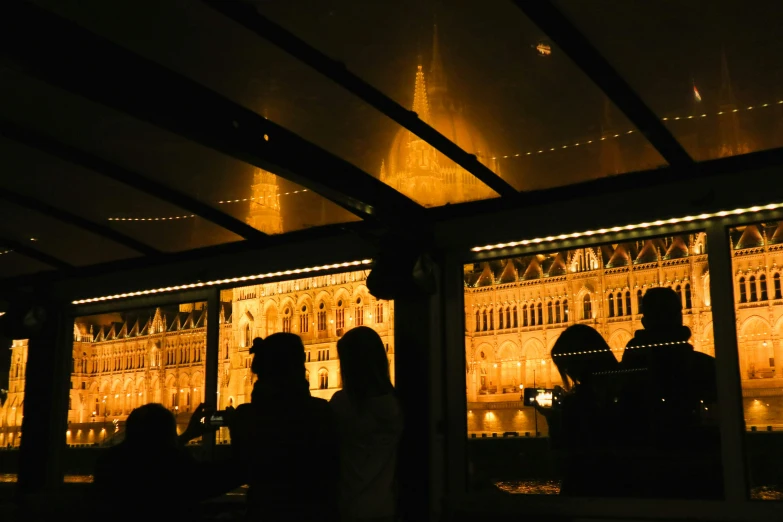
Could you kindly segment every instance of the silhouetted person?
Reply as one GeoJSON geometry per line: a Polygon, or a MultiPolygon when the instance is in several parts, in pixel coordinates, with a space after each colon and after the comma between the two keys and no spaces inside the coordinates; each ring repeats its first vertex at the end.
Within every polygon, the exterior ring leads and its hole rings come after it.
{"type": "Polygon", "coordinates": [[[620,399],[623,421],[629,436],[623,438],[635,451],[635,477],[629,477],[629,484],[635,483],[633,494],[637,496],[660,497],[699,497],[716,498],[722,495],[722,473],[720,467],[720,440],[715,415],[717,411],[717,392],[715,358],[696,351],[689,342],[691,330],[683,324],[681,297],[670,288],[654,288],[647,291],[642,299],[644,330],[638,330],[625,349],[622,360],[624,383],[620,399]]]}
{"type": "Polygon", "coordinates": [[[258,377],[251,394],[251,402],[237,407],[229,422],[234,462],[238,465],[243,482],[249,485],[247,501],[247,520],[294,521],[337,521],[338,445],[333,417],[326,400],[311,397],[304,367],[305,357],[304,347],[300,338],[292,333],[276,333],[263,340],[256,338],[250,351],[254,356],[250,370],[258,377]]]}
{"type": "Polygon", "coordinates": [[[113,520],[198,520],[199,501],[224,493],[231,489],[226,474],[213,465],[197,461],[185,447],[188,441],[205,433],[211,429],[201,422],[204,417],[204,404],[200,405],[195,411],[185,432],[178,437],[175,416],[161,404],[151,403],[135,408],[127,418],[124,439],[121,443],[106,450],[98,459],[94,476],[94,490],[101,512],[110,512],[113,520]]]}
{"type": "Polygon", "coordinates": [[[395,476],[396,472],[397,447],[403,426],[402,413],[390,379],[389,365],[384,345],[379,335],[370,327],[360,326],[349,331],[336,343],[340,362],[343,389],[335,393],[329,404],[336,416],[340,445],[340,502],[341,520],[353,522],[365,521],[390,522],[395,519],[397,505],[395,476]]]}
{"type": "Polygon", "coordinates": [[[551,351],[552,359],[561,376],[564,390],[555,389],[555,395],[560,395],[560,403],[554,402],[552,408],[536,407],[547,419],[553,449],[561,451],[563,456],[563,477],[560,494],[565,495],[598,496],[613,496],[619,479],[611,442],[616,414],[614,407],[614,400],[618,392],[617,376],[620,365],[602,336],[594,329],[585,325],[574,325],[567,328],[558,338],[551,351]]]}

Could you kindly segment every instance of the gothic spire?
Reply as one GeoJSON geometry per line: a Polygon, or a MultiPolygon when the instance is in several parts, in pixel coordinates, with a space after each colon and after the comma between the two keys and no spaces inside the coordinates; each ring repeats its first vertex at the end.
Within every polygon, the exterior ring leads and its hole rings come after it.
{"type": "Polygon", "coordinates": [[[424,78],[424,73],[422,69],[422,65],[418,65],[418,69],[416,75],[414,94],[413,111],[416,112],[421,120],[429,123],[430,119],[429,107],[427,94],[427,90],[424,78]]]}
{"type": "Polygon", "coordinates": [[[723,105],[735,105],[736,101],[734,97],[730,75],[726,56],[725,49],[722,49],[721,54],[721,76],[720,99],[720,103],[723,105]]]}
{"type": "Polygon", "coordinates": [[[447,82],[443,62],[441,56],[437,23],[433,27],[433,38],[432,51],[429,75],[429,93],[431,98],[447,93],[447,82]]]}

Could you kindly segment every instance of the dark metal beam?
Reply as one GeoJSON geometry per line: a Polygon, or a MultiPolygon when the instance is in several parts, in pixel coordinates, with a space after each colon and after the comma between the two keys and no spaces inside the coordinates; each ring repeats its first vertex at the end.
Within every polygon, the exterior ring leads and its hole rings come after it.
{"type": "Polygon", "coordinates": [[[4,2],[0,8],[0,38],[4,39],[1,51],[10,67],[54,85],[129,114],[243,161],[277,174],[322,195],[362,218],[409,225],[425,218],[424,208],[367,173],[238,104],[185,77],[125,49],[45,10],[25,2],[4,2]]]}
{"type": "Polygon", "coordinates": [[[514,187],[479,161],[476,156],[467,152],[418,117],[416,113],[405,108],[348,70],[345,65],[332,59],[259,13],[252,5],[244,2],[227,2],[223,0],[203,0],[206,4],[272,43],[325,76],[329,78],[427,142],[502,196],[516,195],[517,191],[514,187]]]}
{"type": "Polygon", "coordinates": [[[55,257],[28,246],[20,242],[2,237],[0,237],[0,246],[4,247],[24,256],[43,263],[57,269],[69,269],[74,267],[70,264],[55,257]]]}
{"type": "Polygon", "coordinates": [[[642,100],[625,80],[581,32],[554,4],[551,0],[513,0],[519,9],[551,38],[554,43],[600,88],[650,142],[671,166],[680,166],[690,164],[694,161],[657,116],[642,100]]]}
{"type": "Polygon", "coordinates": [[[14,140],[58,158],[85,168],[191,212],[246,239],[253,240],[263,240],[267,238],[266,234],[237,219],[170,187],[107,161],[94,155],[58,141],[53,138],[10,122],[0,121],[0,136],[14,140]]]}
{"type": "Polygon", "coordinates": [[[152,255],[161,254],[159,250],[111,228],[91,221],[61,209],[54,207],[30,197],[4,188],[0,188],[0,198],[9,202],[52,217],[60,221],[83,229],[102,237],[123,245],[145,255],[152,255]]]}

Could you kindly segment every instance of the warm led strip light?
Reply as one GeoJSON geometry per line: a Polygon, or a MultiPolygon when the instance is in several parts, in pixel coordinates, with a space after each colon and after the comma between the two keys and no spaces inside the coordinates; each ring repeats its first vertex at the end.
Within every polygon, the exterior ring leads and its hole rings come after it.
{"type": "Polygon", "coordinates": [[[363,259],[365,260],[355,261],[305,268],[281,271],[255,275],[231,278],[159,288],[91,298],[72,301],[74,305],[106,301],[153,294],[157,294],[232,283],[238,283],[281,276],[305,274],[319,271],[368,265],[373,261],[369,259],[363,259]]]}
{"type": "Polygon", "coordinates": [[[764,210],[775,210],[783,207],[783,203],[773,203],[765,205],[746,208],[740,208],[728,211],[721,211],[713,213],[704,213],[697,215],[681,217],[629,225],[566,234],[498,244],[473,247],[471,251],[476,252],[536,244],[558,240],[573,239],[601,234],[612,233],[652,227],[658,226],[669,225],[732,215],[739,215],[751,212],[758,212],[764,210]]]}

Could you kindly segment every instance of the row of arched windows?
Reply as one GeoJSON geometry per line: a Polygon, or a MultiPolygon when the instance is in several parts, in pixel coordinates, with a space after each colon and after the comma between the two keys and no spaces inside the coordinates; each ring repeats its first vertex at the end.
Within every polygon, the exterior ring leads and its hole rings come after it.
{"type": "MultiPolygon", "coordinates": [[[[766,301],[769,299],[766,275],[762,274],[758,278],[751,276],[746,280],[745,276],[739,278],[739,299],[740,303],[761,301],[766,301]]],[[[773,299],[781,299],[781,280],[779,272],[773,275],[773,299]]]]}
{"type": "MultiPolygon", "coordinates": [[[[526,327],[545,324],[558,324],[568,322],[569,318],[569,312],[568,299],[561,300],[551,300],[546,303],[546,315],[543,302],[521,305],[521,315],[522,327],[526,327]]],[[[518,327],[520,319],[516,305],[502,307],[497,310],[491,309],[477,310],[475,314],[475,331],[493,331],[497,328],[499,330],[518,327]]]]}

